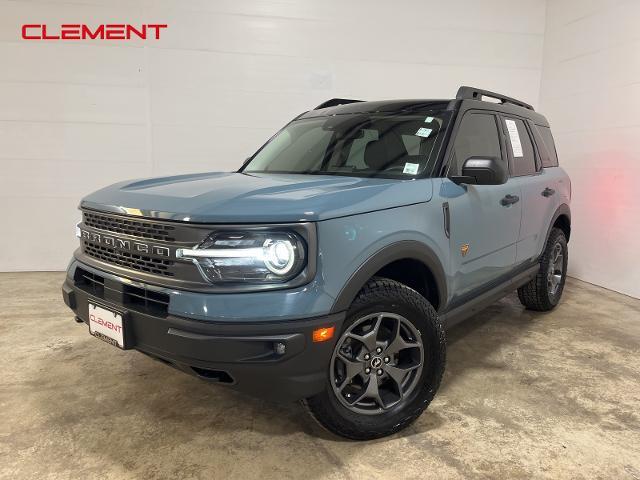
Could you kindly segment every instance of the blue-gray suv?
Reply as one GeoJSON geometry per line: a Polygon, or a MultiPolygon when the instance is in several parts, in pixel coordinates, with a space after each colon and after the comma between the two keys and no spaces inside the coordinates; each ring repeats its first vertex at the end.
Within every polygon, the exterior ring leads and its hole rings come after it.
{"type": "Polygon", "coordinates": [[[445,367],[446,329],[516,289],[524,307],[545,312],[558,305],[565,281],[570,233],[570,180],[559,164],[548,121],[528,104],[500,94],[462,86],[455,99],[374,101],[334,99],[296,117],[233,173],[206,173],[121,182],[88,195],[80,204],[83,217],[76,230],[80,243],[69,266],[62,293],[78,322],[87,323],[91,334],[121,349],[133,349],[190,374],[270,400],[302,400],[319,422],[334,433],[357,440],[381,437],[405,428],[421,414],[437,392],[445,367]]]}

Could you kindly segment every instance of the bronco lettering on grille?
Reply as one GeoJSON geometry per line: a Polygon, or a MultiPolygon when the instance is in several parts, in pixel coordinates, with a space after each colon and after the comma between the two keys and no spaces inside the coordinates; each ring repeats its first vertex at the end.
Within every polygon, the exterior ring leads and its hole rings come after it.
{"type": "Polygon", "coordinates": [[[163,257],[170,257],[170,249],[167,247],[149,244],[141,242],[123,239],[109,235],[106,235],[81,229],[81,238],[90,242],[100,244],[115,249],[129,251],[142,254],[150,254],[163,257]]]}

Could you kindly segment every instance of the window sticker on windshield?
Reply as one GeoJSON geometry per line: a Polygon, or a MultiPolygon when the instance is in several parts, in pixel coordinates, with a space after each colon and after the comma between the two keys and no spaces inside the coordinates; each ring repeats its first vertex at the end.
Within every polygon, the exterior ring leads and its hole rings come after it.
{"type": "Polygon", "coordinates": [[[425,123],[430,123],[434,121],[434,118],[430,116],[425,119],[425,123]]]}
{"type": "Polygon", "coordinates": [[[403,170],[403,174],[407,174],[416,175],[418,172],[419,168],[419,164],[406,162],[403,170]]]}
{"type": "Polygon", "coordinates": [[[509,135],[510,141],[512,147],[513,157],[523,157],[523,152],[518,130],[515,121],[507,119],[505,121],[509,135]]]}
{"type": "Polygon", "coordinates": [[[422,127],[424,128],[420,128],[415,134],[416,136],[425,137],[425,138],[429,136],[432,131],[432,129],[426,128],[422,127]]]}

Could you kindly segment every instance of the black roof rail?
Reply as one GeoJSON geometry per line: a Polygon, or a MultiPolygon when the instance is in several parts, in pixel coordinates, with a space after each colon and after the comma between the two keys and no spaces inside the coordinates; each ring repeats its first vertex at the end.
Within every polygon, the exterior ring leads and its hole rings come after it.
{"type": "Polygon", "coordinates": [[[324,102],[313,109],[316,110],[331,107],[341,105],[353,103],[362,102],[362,100],[348,99],[337,98],[333,98],[324,102]]]}
{"type": "Polygon", "coordinates": [[[497,93],[473,87],[465,86],[460,86],[456,95],[456,99],[462,100],[465,99],[482,100],[482,97],[485,96],[499,100],[503,103],[510,103],[534,111],[534,109],[531,105],[516,99],[497,93]]]}

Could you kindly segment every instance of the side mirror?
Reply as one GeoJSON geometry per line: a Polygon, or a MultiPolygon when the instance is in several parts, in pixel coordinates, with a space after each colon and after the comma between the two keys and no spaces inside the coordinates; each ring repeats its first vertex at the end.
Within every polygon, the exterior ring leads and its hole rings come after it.
{"type": "Polygon", "coordinates": [[[459,185],[464,183],[468,184],[487,185],[497,185],[504,184],[507,180],[507,173],[502,163],[495,157],[470,157],[463,164],[461,176],[451,176],[450,180],[459,185]]]}

